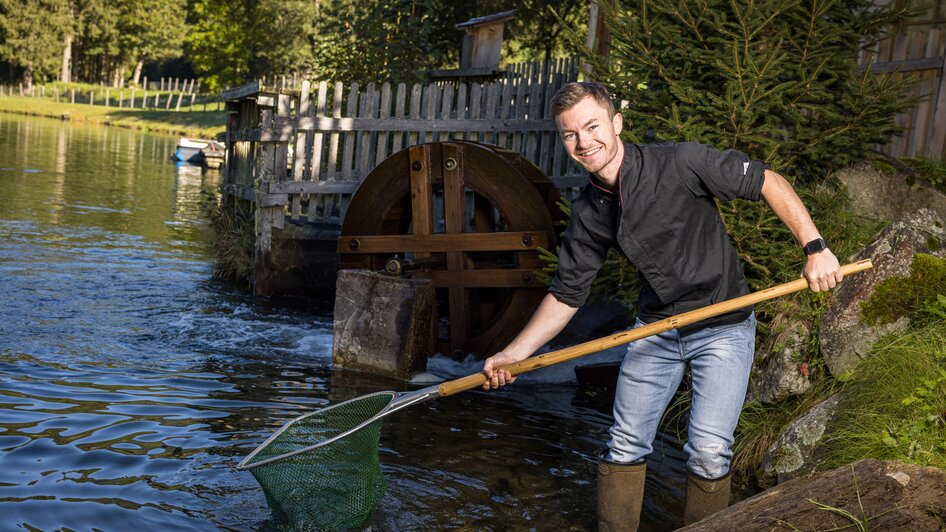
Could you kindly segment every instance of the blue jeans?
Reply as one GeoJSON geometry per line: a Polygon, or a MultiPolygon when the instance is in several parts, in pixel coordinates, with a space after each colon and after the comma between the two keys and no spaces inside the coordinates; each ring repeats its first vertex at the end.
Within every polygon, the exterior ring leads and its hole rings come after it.
{"type": "Polygon", "coordinates": [[[632,342],[623,361],[617,385],[614,408],[615,423],[610,430],[608,460],[620,463],[630,463],[642,460],[650,454],[660,419],[678,387],[689,363],[692,379],[692,398],[688,430],[688,440],[684,448],[687,470],[707,479],[721,478],[729,472],[734,433],[745,398],[749,376],[754,356],[755,314],[738,324],[707,328],[683,337],[675,330],[632,342]]]}

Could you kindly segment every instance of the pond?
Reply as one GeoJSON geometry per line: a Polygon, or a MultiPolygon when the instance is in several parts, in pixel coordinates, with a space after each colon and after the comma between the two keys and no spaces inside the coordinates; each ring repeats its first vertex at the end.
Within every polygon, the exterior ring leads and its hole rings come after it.
{"type": "MultiPolygon", "coordinates": [[[[106,127],[0,114],[0,473],[0,509],[5,527],[46,530],[267,530],[275,525],[261,490],[251,474],[234,466],[286,421],[317,408],[378,390],[409,390],[417,387],[336,369],[331,365],[332,301],[278,301],[253,298],[246,288],[213,280],[206,209],[217,199],[218,175],[171,161],[177,138],[106,127]]],[[[389,490],[365,526],[375,530],[589,530],[595,528],[595,463],[606,442],[611,398],[599,390],[578,388],[571,368],[548,368],[498,392],[474,391],[414,406],[384,420],[379,457],[389,490]]],[[[682,512],[682,466],[677,445],[659,444],[650,467],[644,526],[659,531],[678,526],[682,512]]],[[[434,358],[428,370],[444,379],[477,372],[482,364],[434,358]]]]}

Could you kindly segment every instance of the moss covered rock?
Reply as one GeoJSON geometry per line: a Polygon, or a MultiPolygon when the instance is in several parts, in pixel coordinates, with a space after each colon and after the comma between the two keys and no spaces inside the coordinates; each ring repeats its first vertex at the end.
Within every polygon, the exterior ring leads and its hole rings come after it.
{"type": "MultiPolygon", "coordinates": [[[[824,361],[832,375],[839,377],[852,368],[869,352],[871,345],[883,336],[905,330],[910,320],[905,316],[889,320],[864,319],[862,304],[870,298],[880,283],[892,278],[909,276],[914,256],[920,252],[940,258],[946,258],[946,225],[941,217],[930,209],[921,209],[892,224],[882,231],[874,242],[851,260],[872,259],[874,268],[846,279],[832,294],[831,301],[822,321],[819,340],[824,361]]],[[[896,301],[889,301],[888,305],[898,305],[896,301]]]]}
{"type": "Polygon", "coordinates": [[[767,453],[762,464],[763,477],[767,480],[775,480],[780,483],[810,472],[816,468],[813,458],[816,449],[825,433],[826,427],[835,414],[840,397],[839,393],[815,406],[807,413],[787,427],[767,453]]]}

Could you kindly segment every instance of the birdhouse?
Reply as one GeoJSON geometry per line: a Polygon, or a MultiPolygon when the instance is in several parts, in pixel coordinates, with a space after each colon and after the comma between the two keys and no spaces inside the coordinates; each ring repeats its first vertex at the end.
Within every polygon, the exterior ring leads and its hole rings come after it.
{"type": "Polygon", "coordinates": [[[482,81],[502,75],[503,71],[499,67],[502,56],[504,24],[515,17],[516,9],[502,12],[475,18],[455,25],[456,28],[465,31],[461,53],[460,68],[456,70],[437,70],[429,72],[433,79],[454,79],[464,81],[482,81]]]}
{"type": "Polygon", "coordinates": [[[504,26],[506,22],[515,17],[516,9],[476,18],[456,25],[457,29],[465,30],[465,34],[462,48],[460,66],[460,70],[489,68],[498,69],[501,60],[504,26]]]}

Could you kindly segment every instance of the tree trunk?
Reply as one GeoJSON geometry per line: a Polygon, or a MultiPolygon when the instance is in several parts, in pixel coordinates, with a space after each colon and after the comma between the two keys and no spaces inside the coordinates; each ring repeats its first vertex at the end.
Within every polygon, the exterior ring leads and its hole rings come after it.
{"type": "Polygon", "coordinates": [[[133,75],[132,82],[133,86],[138,86],[143,68],[143,60],[139,59],[136,65],[133,75]]]}
{"type": "Polygon", "coordinates": [[[67,83],[71,82],[72,47],[74,36],[70,33],[65,36],[62,57],[62,59],[60,82],[67,83]]]}

